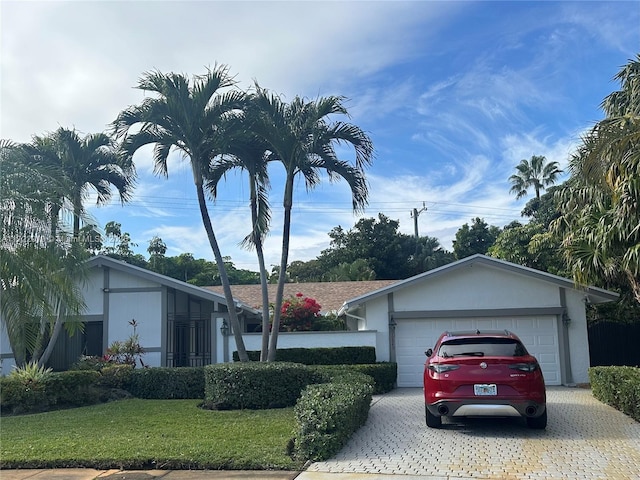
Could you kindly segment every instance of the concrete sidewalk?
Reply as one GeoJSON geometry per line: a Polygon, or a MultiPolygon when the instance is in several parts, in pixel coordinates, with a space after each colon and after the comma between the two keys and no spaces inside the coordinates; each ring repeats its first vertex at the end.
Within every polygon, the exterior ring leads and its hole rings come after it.
{"type": "Polygon", "coordinates": [[[22,470],[0,470],[0,480],[152,480],[156,479],[169,480],[271,480],[409,480],[472,480],[459,477],[385,474],[359,473],[348,473],[269,471],[228,471],[198,470],[178,470],[174,471],[160,470],[138,471],[104,470],[88,469],[26,469],[22,470]]]}
{"type": "Polygon", "coordinates": [[[278,480],[294,480],[301,472],[281,471],[226,471],[204,470],[160,470],[124,471],[115,469],[105,470],[82,468],[75,468],[71,469],[34,469],[0,470],[0,480],[153,480],[157,479],[168,480],[250,480],[255,479],[278,480]]]}

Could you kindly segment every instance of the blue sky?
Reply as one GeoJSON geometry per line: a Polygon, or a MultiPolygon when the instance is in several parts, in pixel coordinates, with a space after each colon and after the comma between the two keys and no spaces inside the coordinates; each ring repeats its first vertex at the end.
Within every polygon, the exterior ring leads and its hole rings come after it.
{"type": "MultiPolygon", "coordinates": [[[[565,166],[582,133],[603,117],[598,104],[619,86],[611,80],[621,66],[640,51],[640,2],[444,2],[418,1],[282,2],[152,1],[41,2],[4,0],[0,6],[1,38],[1,138],[24,141],[63,126],[85,134],[104,131],[120,110],[145,98],[143,92],[133,88],[142,73],[154,69],[199,75],[216,63],[227,64],[243,89],[256,81],[286,98],[345,95],[352,121],[371,135],[377,158],[367,172],[371,198],[363,217],[377,217],[379,212],[399,222],[402,233],[413,234],[412,208],[428,208],[419,217],[419,234],[437,237],[448,250],[457,230],[477,216],[498,227],[518,219],[526,200],[510,196],[508,179],[521,159],[540,154],[565,166]]],[[[95,196],[87,199],[87,207],[100,226],[114,219],[138,244],[137,251],[146,255],[147,242],[156,234],[166,242],[169,256],[188,252],[199,258],[213,259],[201,222],[188,164],[175,154],[170,161],[168,179],[153,176],[150,150],[140,150],[134,158],[139,176],[133,201],[122,207],[118,202],[95,208],[95,196]]],[[[300,183],[295,193],[290,260],[311,260],[329,245],[328,232],[337,225],[350,229],[358,219],[352,212],[347,184],[325,182],[309,194],[300,183]]],[[[249,230],[246,177],[229,175],[218,200],[211,204],[212,221],[223,253],[239,268],[256,269],[255,254],[237,246],[249,230]]],[[[273,222],[266,248],[267,265],[280,264],[282,169],[275,165],[271,170],[273,222]]],[[[352,151],[340,149],[341,158],[353,159],[352,151]]]]}

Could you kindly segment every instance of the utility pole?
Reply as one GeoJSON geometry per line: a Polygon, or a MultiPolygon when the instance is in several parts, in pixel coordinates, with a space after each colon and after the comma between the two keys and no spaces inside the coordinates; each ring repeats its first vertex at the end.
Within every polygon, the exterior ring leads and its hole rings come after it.
{"type": "Polygon", "coordinates": [[[419,235],[418,232],[418,218],[420,214],[428,210],[426,206],[424,201],[423,203],[423,207],[419,210],[415,208],[413,210],[411,213],[411,217],[413,218],[414,222],[414,228],[415,236],[417,239],[419,235]]]}

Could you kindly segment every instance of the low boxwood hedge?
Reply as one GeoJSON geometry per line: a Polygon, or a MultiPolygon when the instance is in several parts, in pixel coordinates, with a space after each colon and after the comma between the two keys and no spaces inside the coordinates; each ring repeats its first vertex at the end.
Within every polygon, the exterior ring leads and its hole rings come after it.
{"type": "Polygon", "coordinates": [[[368,375],[374,379],[374,394],[381,394],[389,392],[395,388],[397,373],[397,363],[382,362],[381,363],[352,365],[329,365],[313,366],[309,367],[320,373],[325,373],[331,375],[343,372],[358,372],[368,375]]]}
{"type": "MultiPolygon", "coordinates": [[[[372,364],[376,362],[375,347],[365,346],[359,346],[355,347],[312,348],[298,348],[276,349],[276,361],[285,362],[298,363],[308,365],[340,365],[363,364],[372,364]]],[[[259,351],[247,351],[250,361],[260,361],[260,355],[259,351]]],[[[237,351],[233,351],[233,361],[238,362],[239,360],[237,351]]]]}
{"type": "Polygon", "coordinates": [[[373,389],[373,382],[370,376],[354,372],[347,372],[340,375],[335,376],[330,383],[310,385],[304,390],[294,409],[297,427],[293,443],[295,456],[308,460],[321,461],[329,458],[338,452],[346,443],[355,431],[366,422],[370,407],[373,389]]]}
{"type": "Polygon", "coordinates": [[[133,369],[126,388],[134,397],[149,399],[204,399],[205,386],[204,367],[153,367],[154,368],[133,369]]]}
{"type": "Polygon", "coordinates": [[[214,409],[262,409],[294,406],[303,388],[312,383],[316,383],[319,378],[317,373],[301,364],[284,362],[256,363],[247,363],[218,364],[205,366],[205,394],[204,407],[214,409]]]}
{"type": "Polygon", "coordinates": [[[589,368],[589,375],[593,396],[599,400],[619,410],[635,419],[636,421],[640,421],[640,368],[627,366],[598,366],[589,368]]]}

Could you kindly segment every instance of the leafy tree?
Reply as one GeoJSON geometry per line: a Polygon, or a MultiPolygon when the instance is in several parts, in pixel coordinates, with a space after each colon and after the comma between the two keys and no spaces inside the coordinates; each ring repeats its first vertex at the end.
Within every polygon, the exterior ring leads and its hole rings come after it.
{"type": "Polygon", "coordinates": [[[376,276],[375,272],[369,265],[367,260],[363,259],[357,259],[350,263],[341,263],[330,270],[323,277],[326,281],[330,281],[334,282],[339,281],[362,281],[375,280],[376,276]]]}
{"type": "Polygon", "coordinates": [[[153,270],[157,271],[157,265],[160,259],[164,258],[165,254],[167,250],[167,246],[160,237],[154,236],[149,242],[147,250],[150,256],[149,260],[152,265],[153,270]]]}
{"type": "Polygon", "coordinates": [[[154,160],[156,173],[168,176],[167,159],[172,149],[177,149],[190,163],[203,224],[218,267],[233,333],[240,360],[244,362],[249,360],[243,340],[225,265],[210,218],[204,186],[210,166],[211,159],[221,152],[222,144],[218,127],[223,121],[243,105],[244,93],[232,89],[222,94],[218,91],[235,85],[225,66],[216,66],[204,75],[194,77],[191,82],[185,75],[155,71],[144,73],[136,88],[158,95],[146,98],[140,105],[132,106],[121,112],[113,123],[114,132],[122,141],[122,149],[130,158],[141,146],[154,143],[154,160]],[[134,133],[129,130],[135,126],[134,133]]]}
{"type": "Polygon", "coordinates": [[[515,221],[504,227],[487,253],[493,257],[500,258],[515,263],[562,276],[568,275],[560,247],[562,239],[548,229],[551,222],[559,216],[559,208],[556,197],[556,193],[561,187],[554,186],[539,198],[534,198],[528,201],[521,213],[523,217],[529,217],[529,222],[525,224],[515,221]]]}
{"type": "Polygon", "coordinates": [[[527,195],[529,188],[534,187],[536,198],[540,199],[540,191],[546,187],[555,183],[562,172],[559,168],[559,165],[557,161],[547,162],[545,156],[537,156],[533,155],[530,160],[523,159],[516,167],[517,173],[508,178],[512,185],[510,192],[516,194],[516,198],[519,199],[527,195]]]}
{"type": "Polygon", "coordinates": [[[0,144],[0,259],[0,313],[16,363],[20,367],[28,361],[44,366],[50,355],[60,332],[64,327],[71,335],[83,326],[76,320],[85,308],[80,290],[80,281],[83,277],[83,251],[74,243],[70,244],[64,236],[51,237],[52,216],[59,213],[58,208],[52,208],[52,204],[58,206],[59,195],[68,193],[68,185],[59,168],[33,152],[32,146],[18,145],[3,139],[0,144]]]}
{"type": "Polygon", "coordinates": [[[88,224],[80,229],[79,242],[87,251],[93,255],[95,255],[102,250],[103,246],[103,240],[102,236],[98,230],[96,225],[88,224]]]}
{"type": "Polygon", "coordinates": [[[322,252],[316,259],[308,262],[294,262],[288,267],[293,279],[300,282],[319,281],[390,279],[403,279],[449,263],[455,259],[451,253],[442,249],[437,239],[432,237],[414,237],[398,232],[399,222],[379,213],[377,218],[361,218],[351,229],[347,230],[340,226],[334,227],[329,233],[331,240],[330,247],[322,252]]]}
{"type": "Polygon", "coordinates": [[[461,259],[476,254],[486,254],[488,250],[493,244],[500,233],[500,228],[493,226],[489,226],[483,219],[476,217],[472,222],[471,226],[465,223],[456,233],[455,239],[453,242],[453,247],[454,253],[457,259],[461,259]]]}
{"type": "Polygon", "coordinates": [[[133,256],[134,254],[132,247],[136,247],[138,245],[132,242],[129,232],[122,232],[122,226],[119,222],[111,221],[105,225],[105,240],[111,243],[109,246],[104,247],[103,254],[113,256],[119,259],[125,259],[133,256]]]}
{"type": "Polygon", "coordinates": [[[322,252],[318,259],[327,271],[341,264],[351,264],[358,260],[365,260],[378,279],[395,279],[404,278],[406,263],[409,254],[403,247],[402,235],[398,233],[399,222],[379,213],[377,218],[361,218],[351,230],[346,231],[340,226],[333,228],[329,234],[331,239],[330,248],[322,252]]]}
{"type": "Polygon", "coordinates": [[[361,210],[367,202],[368,190],[363,170],[373,160],[373,146],[369,137],[357,126],[339,121],[332,121],[333,116],[348,114],[343,98],[331,96],[309,101],[296,96],[289,104],[256,85],[256,93],[252,98],[257,111],[252,131],[269,144],[269,148],[283,165],[286,173],[283,202],[284,214],[280,270],[274,310],[273,327],[269,343],[268,361],[275,360],[286,273],[288,261],[294,186],[295,178],[301,174],[308,190],[314,188],[320,181],[322,171],[332,180],[345,179],[349,185],[352,196],[352,205],[355,212],[361,210]],[[335,144],[351,145],[355,150],[355,165],[339,159],[335,151],[335,144]]]}
{"type": "Polygon", "coordinates": [[[640,229],[637,222],[640,217],[640,79],[640,54],[624,66],[614,78],[620,82],[620,89],[607,96],[601,105],[606,115],[604,119],[596,124],[582,139],[582,143],[571,157],[569,167],[572,176],[559,194],[562,216],[553,222],[553,227],[558,234],[563,236],[563,249],[574,279],[581,284],[595,283],[603,286],[627,284],[636,300],[640,303],[640,229]]]}
{"type": "Polygon", "coordinates": [[[323,276],[326,272],[318,259],[314,259],[306,262],[297,260],[290,263],[288,267],[288,274],[292,281],[296,283],[313,282],[318,282],[322,281],[323,276]]]}

